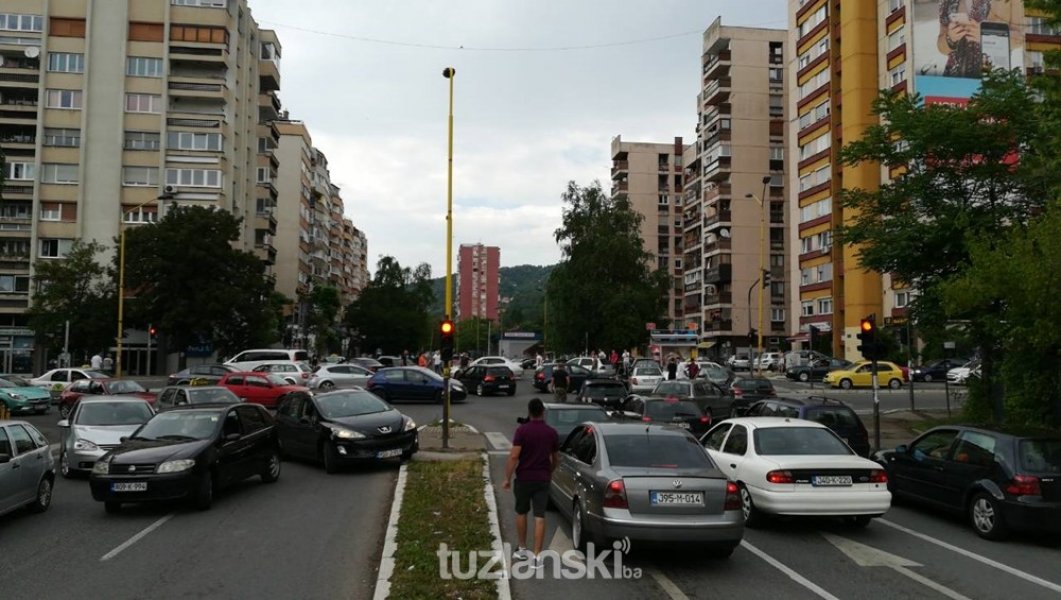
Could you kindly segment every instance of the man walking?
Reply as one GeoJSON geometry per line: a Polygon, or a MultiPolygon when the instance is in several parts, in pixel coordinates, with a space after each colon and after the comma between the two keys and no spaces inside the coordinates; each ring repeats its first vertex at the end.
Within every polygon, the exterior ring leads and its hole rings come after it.
{"type": "MultiPolygon", "coordinates": [[[[535,397],[528,404],[529,420],[518,427],[514,435],[506,467],[505,479],[502,488],[508,491],[512,486],[512,476],[515,475],[514,492],[518,545],[512,557],[517,560],[527,560],[541,555],[546,527],[545,513],[548,499],[551,475],[558,463],[559,441],[557,431],[544,422],[544,403],[535,397]],[[527,527],[527,514],[533,507],[534,519],[534,554],[529,554],[526,547],[527,527]]],[[[539,558],[534,565],[535,569],[542,566],[539,558]]]]}
{"type": "Polygon", "coordinates": [[[103,360],[101,354],[98,352],[91,357],[90,363],[92,370],[98,371],[102,369],[103,365],[103,360]]]}
{"type": "Polygon", "coordinates": [[[667,380],[675,380],[677,375],[678,365],[675,357],[671,356],[668,361],[667,366],[667,380]]]}
{"type": "Polygon", "coordinates": [[[562,360],[554,366],[551,381],[551,385],[555,401],[559,403],[566,403],[567,392],[569,385],[569,376],[566,370],[565,364],[562,360]]]}

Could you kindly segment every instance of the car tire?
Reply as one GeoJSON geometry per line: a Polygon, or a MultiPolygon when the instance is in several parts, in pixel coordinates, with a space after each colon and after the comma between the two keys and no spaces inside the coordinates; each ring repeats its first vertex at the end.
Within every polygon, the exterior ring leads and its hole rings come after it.
{"type": "Polygon", "coordinates": [[[195,494],[193,498],[193,504],[196,509],[202,511],[209,510],[212,504],[214,495],[214,479],[213,474],[209,472],[205,472],[202,476],[195,494]]]}
{"type": "Polygon", "coordinates": [[[71,413],[71,409],[69,405],[65,404],[59,404],[59,414],[62,419],[68,419],[71,413]]]}
{"type": "Polygon", "coordinates": [[[845,390],[850,390],[853,385],[851,379],[844,378],[839,381],[839,387],[845,390]]]}
{"type": "Polygon", "coordinates": [[[1009,531],[1004,521],[1000,503],[987,492],[981,491],[974,494],[970,502],[968,510],[970,521],[975,532],[982,538],[995,541],[1003,539],[1008,536],[1009,531]]]}
{"type": "Polygon", "coordinates": [[[264,483],[275,483],[279,478],[281,470],[281,458],[278,450],[274,450],[269,457],[260,474],[261,478],[264,483]]]}
{"type": "Polygon", "coordinates": [[[845,521],[847,525],[851,527],[851,528],[860,529],[867,527],[873,519],[873,517],[869,515],[858,515],[856,516],[848,517],[845,521]]]}
{"type": "Polygon", "coordinates": [[[34,502],[29,505],[29,510],[34,513],[42,513],[48,510],[51,503],[53,492],[53,482],[50,476],[42,477],[38,485],[37,492],[34,502]]]}
{"type": "Polygon", "coordinates": [[[740,484],[739,487],[742,509],[746,527],[753,528],[761,527],[766,520],[766,516],[762,511],[755,507],[753,499],[750,492],[744,484],[740,484]]]}
{"type": "Polygon", "coordinates": [[[481,397],[485,395],[484,392],[484,386],[480,383],[476,385],[475,392],[476,395],[481,397]]]}
{"type": "Polygon", "coordinates": [[[798,374],[798,380],[801,382],[805,382],[803,383],[809,382],[810,378],[810,376],[808,372],[803,371],[798,374]]]}
{"type": "Polygon", "coordinates": [[[325,472],[329,474],[334,474],[338,472],[339,468],[339,460],[337,451],[333,443],[325,442],[322,448],[322,455],[325,472]]]}
{"type": "Polygon", "coordinates": [[[923,375],[923,381],[927,383],[933,381],[933,378],[931,374],[927,373],[923,375]]]}
{"type": "Polygon", "coordinates": [[[335,389],[335,384],[330,381],[324,381],[319,385],[320,391],[327,392],[335,389]]]}
{"type": "Polygon", "coordinates": [[[902,381],[898,379],[889,379],[888,387],[893,390],[900,389],[902,385],[902,381]]]}
{"type": "Polygon", "coordinates": [[[739,546],[739,542],[735,543],[713,543],[706,546],[705,551],[708,557],[712,559],[723,560],[730,558],[734,551],[739,546]]]}
{"type": "Polygon", "coordinates": [[[583,505],[581,501],[577,499],[574,502],[572,513],[572,544],[575,549],[581,551],[585,551],[589,542],[594,541],[590,539],[590,534],[585,528],[585,515],[583,505]]]}
{"type": "Polygon", "coordinates": [[[121,512],[121,507],[122,503],[117,501],[105,501],[104,504],[105,512],[109,514],[116,514],[121,512]]]}

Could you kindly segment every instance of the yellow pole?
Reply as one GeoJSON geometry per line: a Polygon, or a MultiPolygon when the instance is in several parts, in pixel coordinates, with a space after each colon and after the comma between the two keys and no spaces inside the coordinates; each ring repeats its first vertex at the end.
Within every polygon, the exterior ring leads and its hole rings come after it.
{"type": "MultiPolygon", "coordinates": [[[[445,68],[442,75],[449,80],[448,148],[447,181],[447,211],[446,222],[447,226],[446,245],[445,310],[445,318],[450,320],[453,302],[452,297],[452,247],[453,217],[452,213],[453,203],[453,116],[455,68],[445,68]]],[[[449,384],[450,376],[451,361],[447,361],[443,366],[444,388],[443,422],[442,427],[442,445],[444,449],[449,447],[449,425],[451,402],[451,397],[449,384]]]]}
{"type": "Polygon", "coordinates": [[[122,350],[124,333],[123,332],[124,290],[125,250],[125,229],[122,222],[124,219],[124,211],[119,224],[120,231],[119,256],[118,308],[116,353],[114,378],[121,377],[122,371],[122,350]]]}
{"type": "Polygon", "coordinates": [[[766,211],[764,199],[760,199],[761,216],[760,221],[760,258],[759,265],[760,279],[758,303],[757,357],[756,361],[757,371],[761,376],[762,370],[763,333],[764,299],[765,275],[765,219],[766,211]]]}

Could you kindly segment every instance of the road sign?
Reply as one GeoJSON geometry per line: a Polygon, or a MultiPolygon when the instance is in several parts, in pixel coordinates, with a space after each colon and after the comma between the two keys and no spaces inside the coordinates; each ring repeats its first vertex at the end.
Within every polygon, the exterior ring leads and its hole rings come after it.
{"type": "Polygon", "coordinates": [[[648,322],[650,323],[646,323],[645,327],[647,331],[648,330],[651,331],[656,329],[656,324],[652,322],[648,322]]]}
{"type": "Polygon", "coordinates": [[[694,331],[698,329],[698,327],[697,323],[693,322],[689,322],[688,324],[687,322],[687,329],[691,330],[695,330],[694,331]]]}

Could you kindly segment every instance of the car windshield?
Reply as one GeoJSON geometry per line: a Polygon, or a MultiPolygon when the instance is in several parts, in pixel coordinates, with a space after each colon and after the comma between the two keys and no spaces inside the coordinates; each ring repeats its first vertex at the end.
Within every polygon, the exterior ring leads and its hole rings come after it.
{"type": "Polygon", "coordinates": [[[602,422],[610,420],[609,416],[604,410],[598,409],[567,409],[559,408],[557,409],[547,409],[545,413],[545,422],[556,429],[561,438],[572,430],[576,426],[584,422],[602,422]]]}
{"type": "Polygon", "coordinates": [[[151,418],[152,412],[147,403],[143,402],[86,402],[81,405],[75,420],[75,425],[92,426],[118,426],[139,425],[144,423],[151,418]]]}
{"type": "Polygon", "coordinates": [[[676,418],[683,418],[700,417],[702,414],[698,406],[692,402],[684,401],[673,402],[665,401],[660,402],[647,402],[645,405],[645,416],[649,417],[655,420],[670,420],[676,418]]]}
{"type": "Polygon", "coordinates": [[[392,409],[375,395],[369,392],[348,392],[332,393],[316,397],[316,403],[322,415],[326,418],[332,419],[384,412],[392,409]]]}
{"type": "Polygon", "coordinates": [[[773,391],[773,387],[770,381],[763,379],[742,379],[734,382],[733,386],[745,391],[773,391]]]}
{"type": "Polygon", "coordinates": [[[605,436],[605,444],[609,463],[614,467],[627,467],[681,469],[697,468],[704,469],[711,468],[712,464],[703,449],[695,439],[687,435],[660,434],[649,430],[642,434],[617,434],[605,436]]]}
{"type": "Polygon", "coordinates": [[[757,454],[765,456],[776,455],[852,455],[851,449],[829,429],[816,427],[773,427],[771,428],[759,428],[754,431],[754,441],[757,454]]]}
{"type": "Polygon", "coordinates": [[[654,390],[652,394],[661,395],[689,395],[689,384],[684,382],[675,381],[671,381],[664,381],[659,383],[654,390]]]}
{"type": "Polygon", "coordinates": [[[8,380],[4,379],[0,379],[0,388],[9,388],[18,387],[16,384],[8,380]]]}
{"type": "Polygon", "coordinates": [[[416,368],[415,371],[419,373],[423,374],[433,380],[440,382],[444,379],[440,376],[432,371],[425,368],[416,368]]]}
{"type": "Polygon", "coordinates": [[[726,378],[728,374],[724,368],[716,364],[701,364],[700,367],[707,377],[712,378],[726,378]]]}
{"type": "Polygon", "coordinates": [[[270,373],[266,376],[269,381],[274,385],[283,386],[291,385],[289,381],[278,375],[270,373]]]}
{"type": "Polygon", "coordinates": [[[9,375],[0,380],[5,384],[11,384],[9,385],[4,385],[0,386],[1,387],[32,387],[32,384],[26,380],[20,377],[12,375],[9,375]]]}
{"type": "Polygon", "coordinates": [[[1049,473],[1054,474],[1061,473],[1061,439],[1030,439],[1021,441],[1019,445],[1021,464],[1027,470],[1036,473],[1049,473]]]}
{"type": "Polygon", "coordinates": [[[655,376],[662,376],[662,372],[659,367],[645,366],[634,368],[633,375],[636,376],[648,377],[655,376]]]}
{"type": "Polygon", "coordinates": [[[196,411],[176,410],[156,415],[134,434],[134,438],[150,440],[169,438],[207,439],[213,436],[223,415],[216,411],[196,411]]]}
{"type": "Polygon", "coordinates": [[[187,393],[190,404],[223,403],[236,403],[240,402],[239,398],[227,388],[219,387],[212,387],[208,388],[188,388],[187,393]]]}
{"type": "Polygon", "coordinates": [[[606,384],[595,384],[583,386],[584,396],[590,398],[601,398],[606,396],[625,395],[627,389],[621,384],[612,385],[606,384]]]}
{"type": "Polygon", "coordinates": [[[116,380],[110,382],[108,386],[110,394],[115,394],[144,392],[146,391],[138,382],[131,380],[116,380]]]}
{"type": "Polygon", "coordinates": [[[823,407],[810,407],[806,409],[805,419],[817,422],[831,428],[858,428],[858,419],[852,410],[844,407],[823,407]]]}

